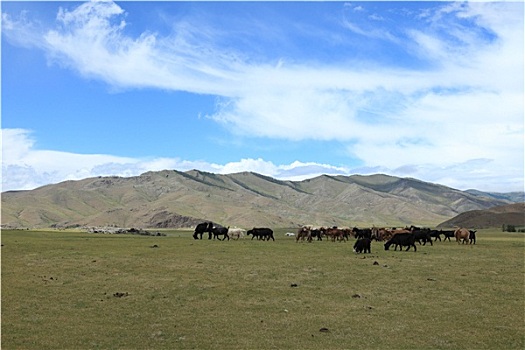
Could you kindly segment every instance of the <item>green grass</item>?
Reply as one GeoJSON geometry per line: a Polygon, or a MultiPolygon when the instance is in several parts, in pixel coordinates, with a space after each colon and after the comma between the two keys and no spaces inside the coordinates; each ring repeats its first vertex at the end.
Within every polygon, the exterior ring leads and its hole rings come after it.
{"type": "Polygon", "coordinates": [[[194,241],[189,232],[170,231],[168,237],[146,237],[126,235],[105,235],[58,231],[2,231],[2,349],[307,349],[393,349],[523,349],[525,345],[524,296],[524,235],[487,230],[478,233],[478,245],[472,246],[458,245],[454,242],[438,242],[433,246],[418,246],[418,252],[384,251],[381,243],[373,242],[371,255],[352,254],[353,241],[345,243],[319,242],[296,244],[294,238],[284,238],[284,230],[278,230],[275,242],[260,242],[248,239],[222,242],[205,240],[194,241]],[[118,298],[114,293],[128,293],[118,298]],[[319,332],[324,326],[329,332],[319,332]]]}

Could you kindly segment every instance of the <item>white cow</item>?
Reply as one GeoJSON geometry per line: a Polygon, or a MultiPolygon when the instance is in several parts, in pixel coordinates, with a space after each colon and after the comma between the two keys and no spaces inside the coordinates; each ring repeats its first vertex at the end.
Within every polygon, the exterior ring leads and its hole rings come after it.
{"type": "Polygon", "coordinates": [[[243,238],[246,232],[246,230],[239,228],[230,228],[228,231],[229,236],[237,240],[240,238],[243,238]]]}

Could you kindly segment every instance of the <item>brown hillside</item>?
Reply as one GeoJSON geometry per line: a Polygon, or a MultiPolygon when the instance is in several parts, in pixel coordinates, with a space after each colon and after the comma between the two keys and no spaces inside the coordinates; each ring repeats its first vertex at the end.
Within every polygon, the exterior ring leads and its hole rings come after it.
{"type": "Polygon", "coordinates": [[[157,172],[149,172],[133,177],[100,177],[49,185],[29,191],[11,191],[2,193],[2,226],[7,227],[62,227],[115,225],[121,227],[153,228],[158,227],[193,227],[202,220],[210,220],[224,225],[248,228],[255,226],[282,227],[294,227],[305,224],[347,226],[397,226],[414,224],[432,226],[468,210],[481,210],[510,203],[509,201],[477,195],[414,179],[382,175],[360,176],[322,176],[302,181],[282,181],[258,174],[247,172],[225,175],[221,175],[195,170],[184,172],[166,170],[157,172]]]}
{"type": "Polygon", "coordinates": [[[458,227],[481,228],[501,227],[503,225],[525,226],[525,203],[518,203],[509,205],[499,206],[485,210],[475,210],[462,213],[457,216],[438,225],[438,227],[445,228],[458,226],[458,227]]]}

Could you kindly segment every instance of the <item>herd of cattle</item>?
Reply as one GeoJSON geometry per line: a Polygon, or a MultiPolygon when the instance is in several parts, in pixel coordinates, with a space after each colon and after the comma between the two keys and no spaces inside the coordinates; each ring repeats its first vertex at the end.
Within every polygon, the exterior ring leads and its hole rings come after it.
{"type": "Polygon", "coordinates": [[[226,227],[216,224],[212,222],[204,222],[197,225],[194,231],[193,236],[194,239],[202,239],[203,233],[208,233],[208,239],[220,239],[221,235],[223,240],[227,239],[230,240],[230,236],[233,238],[238,239],[243,237],[245,233],[248,235],[252,235],[252,239],[256,238],[259,240],[275,240],[272,229],[266,228],[255,228],[247,231],[243,229],[226,227]]]}
{"type": "MultiPolygon", "coordinates": [[[[352,228],[324,227],[314,227],[310,225],[306,225],[299,228],[296,234],[290,232],[285,235],[290,236],[296,236],[296,242],[311,242],[314,240],[322,241],[323,237],[328,240],[341,242],[348,241],[350,237],[354,237],[356,240],[354,244],[354,251],[358,253],[371,253],[371,244],[372,240],[385,242],[384,247],[386,251],[394,244],[394,249],[406,247],[407,252],[411,247],[417,252],[416,242],[425,245],[428,243],[433,246],[433,241],[444,240],[455,238],[458,244],[476,244],[476,231],[463,228],[458,228],[454,230],[434,230],[412,226],[401,229],[395,228],[390,229],[373,227],[371,228],[360,229],[356,227],[352,228]]],[[[193,239],[202,239],[204,233],[208,233],[208,239],[230,240],[230,237],[237,239],[242,238],[244,234],[263,241],[275,240],[273,232],[270,228],[254,228],[247,231],[242,229],[226,227],[210,222],[204,222],[197,225],[193,234],[193,239]]]]}

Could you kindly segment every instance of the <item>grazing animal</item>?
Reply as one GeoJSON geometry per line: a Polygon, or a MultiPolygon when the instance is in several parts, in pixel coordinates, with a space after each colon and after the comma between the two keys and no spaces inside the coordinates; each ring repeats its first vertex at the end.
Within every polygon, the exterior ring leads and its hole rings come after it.
{"type": "Polygon", "coordinates": [[[409,229],[401,229],[391,228],[393,229],[388,229],[384,230],[383,237],[383,239],[388,241],[389,240],[394,236],[398,234],[412,233],[411,232],[409,229]]]}
{"type": "Polygon", "coordinates": [[[430,242],[431,245],[433,245],[432,240],[430,234],[430,230],[413,230],[413,232],[415,236],[415,240],[421,245],[421,241],[423,241],[423,245],[426,245],[427,242],[430,242]]]}
{"type": "Polygon", "coordinates": [[[325,228],[321,227],[322,228],[317,228],[312,225],[304,225],[298,230],[298,236],[302,235],[302,237],[298,237],[303,239],[310,237],[311,239],[307,241],[310,242],[315,238],[319,241],[322,241],[322,236],[323,236],[325,232],[325,228]],[[302,231],[303,232],[299,234],[300,231],[301,232],[302,231]]]}
{"type": "Polygon", "coordinates": [[[318,241],[322,241],[322,237],[324,233],[323,229],[322,228],[318,229],[314,228],[310,230],[312,239],[315,238],[317,238],[318,241]]]}
{"type": "Polygon", "coordinates": [[[274,242],[275,240],[273,233],[273,230],[272,230],[268,228],[254,228],[252,229],[247,231],[247,235],[252,235],[252,241],[255,236],[259,240],[268,240],[272,239],[274,242]]]}
{"type": "Polygon", "coordinates": [[[469,242],[470,233],[468,229],[464,228],[459,228],[455,230],[454,235],[458,244],[462,243],[464,244],[469,242]]]}
{"type": "Polygon", "coordinates": [[[345,229],[340,229],[334,226],[335,227],[329,228],[328,227],[325,231],[325,235],[329,237],[331,237],[332,242],[336,242],[336,238],[339,241],[343,241],[343,242],[348,239],[348,233],[345,229]]]}
{"type": "Polygon", "coordinates": [[[369,238],[359,238],[355,243],[353,249],[354,252],[359,253],[371,253],[371,239],[369,238]]]}
{"type": "Polygon", "coordinates": [[[253,235],[252,236],[251,240],[253,240],[255,237],[258,241],[259,239],[260,241],[261,237],[258,231],[254,229],[250,230],[247,231],[247,236],[253,235]]]}
{"type": "Polygon", "coordinates": [[[284,234],[288,237],[292,237],[297,235],[296,234],[292,232],[288,232],[284,234]]]}
{"type": "Polygon", "coordinates": [[[203,233],[208,232],[209,236],[209,239],[211,239],[212,235],[213,223],[211,222],[203,222],[197,225],[193,234],[193,238],[196,240],[197,239],[199,239],[198,235],[200,235],[200,238],[201,240],[202,238],[203,233]]]}
{"type": "Polygon", "coordinates": [[[399,229],[393,228],[393,229],[389,231],[391,232],[393,236],[394,235],[402,233],[412,233],[412,231],[411,230],[406,228],[404,229],[399,229]]]}
{"type": "Polygon", "coordinates": [[[401,251],[403,246],[407,247],[406,251],[407,251],[412,247],[414,248],[414,252],[418,251],[417,250],[415,243],[415,235],[412,233],[398,233],[394,235],[384,244],[385,250],[389,250],[389,248],[392,244],[396,245],[395,250],[397,249],[397,246],[401,246],[401,251]]]}
{"type": "Polygon", "coordinates": [[[441,230],[441,234],[445,235],[443,241],[446,241],[448,239],[450,241],[452,240],[449,238],[454,238],[455,236],[455,231],[453,230],[441,230]]]}
{"type": "Polygon", "coordinates": [[[304,241],[306,238],[307,242],[312,242],[312,235],[310,227],[304,226],[300,228],[299,227],[296,238],[296,244],[299,240],[304,241]]]}
{"type": "Polygon", "coordinates": [[[228,233],[230,237],[237,240],[244,237],[246,230],[239,228],[229,228],[228,233]]]}
{"type": "Polygon", "coordinates": [[[477,231],[476,230],[472,231],[474,230],[469,230],[470,233],[469,238],[469,244],[476,244],[476,233],[477,231]]]}
{"type": "Polygon", "coordinates": [[[374,227],[371,229],[372,235],[372,237],[371,238],[377,240],[375,241],[379,241],[388,240],[391,236],[390,232],[387,229],[383,228],[378,228],[374,227]]]}
{"type": "Polygon", "coordinates": [[[351,231],[357,240],[358,239],[363,238],[367,238],[372,239],[372,229],[367,228],[365,229],[360,229],[356,227],[354,227],[351,231]]]}
{"type": "Polygon", "coordinates": [[[213,227],[212,231],[213,235],[213,239],[218,238],[216,239],[220,240],[219,236],[225,236],[221,239],[224,240],[227,238],[229,241],[230,239],[230,238],[228,234],[229,228],[228,226],[228,228],[218,225],[214,227],[213,227]]]}
{"type": "Polygon", "coordinates": [[[437,240],[441,241],[441,231],[435,230],[430,230],[429,234],[431,236],[429,237],[434,237],[434,241],[438,241],[437,240]]]}

